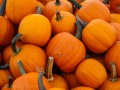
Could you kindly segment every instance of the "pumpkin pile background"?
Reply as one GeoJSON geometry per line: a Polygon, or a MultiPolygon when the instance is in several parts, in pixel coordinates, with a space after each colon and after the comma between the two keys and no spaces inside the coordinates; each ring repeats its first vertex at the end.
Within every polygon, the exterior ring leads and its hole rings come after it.
{"type": "Polygon", "coordinates": [[[120,36],[120,0],[21,0],[0,0],[0,62],[0,90],[120,90],[120,36]]]}

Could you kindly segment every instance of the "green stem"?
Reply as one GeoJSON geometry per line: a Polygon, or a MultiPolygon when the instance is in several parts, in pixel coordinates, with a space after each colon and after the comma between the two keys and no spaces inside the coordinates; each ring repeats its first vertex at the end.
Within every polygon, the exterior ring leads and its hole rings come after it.
{"type": "Polygon", "coordinates": [[[3,16],[4,14],[5,9],[6,5],[6,0],[2,0],[2,5],[0,7],[0,16],[3,16]]]}
{"type": "Polygon", "coordinates": [[[21,61],[18,61],[17,63],[21,74],[23,75],[27,74],[26,73],[24,69],[21,61]]]}
{"type": "Polygon", "coordinates": [[[56,0],[55,4],[58,5],[60,5],[60,0],[56,0]]]}
{"type": "Polygon", "coordinates": [[[62,19],[62,17],[59,10],[57,10],[56,13],[56,20],[58,21],[62,19]]]}
{"type": "Polygon", "coordinates": [[[12,76],[8,76],[9,81],[8,88],[11,88],[12,86],[13,81],[12,80],[12,76]]]}
{"type": "Polygon", "coordinates": [[[101,3],[105,4],[109,4],[109,0],[105,0],[101,3]]]}
{"type": "Polygon", "coordinates": [[[111,71],[111,76],[109,80],[113,82],[118,81],[117,74],[116,67],[115,63],[111,62],[110,61],[111,71]]]}
{"type": "Polygon", "coordinates": [[[16,44],[19,39],[22,35],[23,34],[17,34],[13,39],[11,43],[11,48],[13,52],[14,55],[17,55],[19,52],[21,48],[17,48],[16,44]]]}
{"type": "Polygon", "coordinates": [[[4,64],[6,65],[1,65],[0,68],[0,70],[4,70],[9,68],[9,64],[4,64]]]}
{"type": "Polygon", "coordinates": [[[78,9],[80,9],[82,7],[79,3],[74,0],[67,0],[70,2],[78,9]]]}
{"type": "Polygon", "coordinates": [[[44,72],[42,71],[40,71],[38,78],[38,82],[39,90],[46,90],[44,86],[43,81],[44,72]]]}
{"type": "Polygon", "coordinates": [[[37,6],[36,14],[41,14],[42,10],[40,6],[37,6]]]}

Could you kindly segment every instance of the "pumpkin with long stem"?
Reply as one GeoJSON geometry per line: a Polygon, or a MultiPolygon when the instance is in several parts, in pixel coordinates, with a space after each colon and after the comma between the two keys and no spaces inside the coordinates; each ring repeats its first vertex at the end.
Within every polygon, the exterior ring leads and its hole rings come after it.
{"type": "Polygon", "coordinates": [[[24,68],[26,71],[27,72],[31,72],[36,71],[36,70],[38,67],[44,70],[46,65],[46,58],[47,60],[45,52],[39,47],[31,44],[25,44],[18,48],[16,45],[16,43],[22,35],[23,34],[17,34],[13,39],[11,45],[12,50],[13,54],[10,59],[9,66],[10,64],[10,69],[14,77],[16,78],[22,75],[21,74],[19,71],[19,69],[17,65],[18,60],[20,59],[23,64],[24,68]]]}
{"type": "Polygon", "coordinates": [[[22,75],[23,76],[18,77],[13,83],[11,89],[12,90],[43,90],[51,88],[51,85],[43,75],[44,75],[44,72],[42,71],[40,71],[40,74],[37,72],[26,73],[25,69],[24,71],[24,66],[23,66],[21,61],[18,61],[17,63],[19,68],[22,75]],[[43,85],[41,84],[44,84],[45,89],[40,89],[38,88],[43,88],[43,85]],[[21,82],[23,83],[20,83],[21,82]]]}
{"type": "Polygon", "coordinates": [[[53,60],[53,57],[48,57],[48,62],[46,70],[46,75],[48,79],[48,80],[53,87],[62,88],[66,89],[64,90],[69,90],[66,80],[61,76],[56,74],[52,74],[53,62],[54,58],[53,60]]]}
{"type": "Polygon", "coordinates": [[[108,78],[100,88],[99,90],[120,90],[120,78],[118,77],[117,76],[116,66],[115,63],[111,62],[110,64],[111,70],[111,74],[110,78],[108,78]]]}
{"type": "Polygon", "coordinates": [[[76,32],[76,27],[74,23],[76,22],[76,19],[74,15],[66,11],[61,11],[57,10],[55,15],[53,16],[51,20],[51,24],[53,32],[54,36],[55,35],[61,32],[66,32],[70,33],[74,35],[76,32]],[[68,20],[68,19],[70,19],[69,23],[68,20]]]}
{"type": "Polygon", "coordinates": [[[81,87],[77,87],[70,90],[96,90],[90,87],[80,86],[81,87]]]}

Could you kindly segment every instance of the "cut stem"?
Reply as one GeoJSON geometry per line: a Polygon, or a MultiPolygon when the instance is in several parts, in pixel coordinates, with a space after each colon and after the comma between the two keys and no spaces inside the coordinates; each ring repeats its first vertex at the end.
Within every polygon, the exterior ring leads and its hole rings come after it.
{"type": "Polygon", "coordinates": [[[111,76],[109,80],[113,82],[114,82],[118,80],[117,75],[116,67],[115,63],[111,62],[110,61],[111,71],[111,76]]]}
{"type": "Polygon", "coordinates": [[[54,61],[53,57],[48,57],[48,61],[46,71],[46,75],[48,79],[48,81],[53,81],[54,79],[53,74],[52,76],[53,63],[53,59],[54,61]]]}
{"type": "Polygon", "coordinates": [[[55,4],[58,5],[60,5],[60,0],[56,0],[55,4]]]}
{"type": "Polygon", "coordinates": [[[6,5],[6,0],[2,0],[2,5],[0,7],[0,16],[3,16],[4,14],[5,9],[6,5]]]}
{"type": "Polygon", "coordinates": [[[4,70],[9,68],[9,64],[4,64],[6,65],[1,65],[0,68],[0,70],[4,70]]]}
{"type": "Polygon", "coordinates": [[[56,20],[58,21],[62,19],[62,17],[59,10],[57,10],[56,13],[56,20]]]}
{"type": "Polygon", "coordinates": [[[8,88],[11,88],[12,86],[13,81],[12,80],[12,76],[8,76],[9,81],[8,88]]]}
{"type": "Polygon", "coordinates": [[[19,52],[21,48],[18,48],[16,45],[17,42],[22,35],[23,34],[17,34],[13,39],[11,43],[11,48],[13,52],[14,55],[17,55],[19,52]]]}
{"type": "Polygon", "coordinates": [[[17,63],[21,74],[23,75],[27,74],[26,73],[24,69],[21,61],[18,61],[17,63]]]}
{"type": "Polygon", "coordinates": [[[36,14],[41,14],[42,10],[40,6],[37,6],[36,14]]]}
{"type": "Polygon", "coordinates": [[[82,7],[79,3],[74,0],[67,0],[70,2],[78,9],[80,9],[82,7]]]}

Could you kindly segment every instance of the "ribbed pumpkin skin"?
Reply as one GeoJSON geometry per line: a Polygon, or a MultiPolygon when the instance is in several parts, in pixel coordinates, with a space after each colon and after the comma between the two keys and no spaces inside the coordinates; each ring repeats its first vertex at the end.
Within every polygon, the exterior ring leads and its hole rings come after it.
{"type": "Polygon", "coordinates": [[[81,87],[77,87],[70,90],[96,90],[94,89],[89,87],[79,86],[81,87]]]}
{"type": "Polygon", "coordinates": [[[109,21],[114,22],[115,22],[120,24],[120,14],[116,14],[118,13],[114,14],[111,14],[111,20],[109,21]]]}
{"type": "Polygon", "coordinates": [[[10,69],[15,78],[19,77],[20,76],[21,76],[17,63],[19,59],[21,61],[26,72],[30,72],[37,71],[37,68],[44,69],[45,69],[46,63],[46,56],[44,52],[41,48],[34,45],[28,44],[23,44],[25,45],[21,46],[21,48],[20,52],[16,55],[11,57],[10,60],[10,64],[9,62],[10,66],[10,69]]]}
{"type": "Polygon", "coordinates": [[[51,30],[52,32],[51,27],[51,25],[48,19],[42,15],[36,14],[32,14],[27,16],[21,21],[18,32],[24,35],[21,37],[21,40],[25,43],[36,44],[34,45],[42,46],[46,45],[49,40],[51,36],[51,30]]]}
{"type": "Polygon", "coordinates": [[[70,72],[74,71],[79,63],[83,60],[84,60],[86,52],[85,48],[82,42],[77,39],[77,38],[66,32],[61,32],[63,33],[60,33],[53,37],[48,44],[47,48],[46,49],[47,54],[48,56],[52,56],[54,58],[54,62],[62,71],[66,72],[70,72]]]}
{"type": "Polygon", "coordinates": [[[8,77],[10,74],[11,73],[7,70],[0,70],[0,88],[2,88],[2,86],[8,83],[8,77]]]}
{"type": "MultiPolygon", "coordinates": [[[[11,47],[11,45],[10,45],[4,49],[2,54],[3,60],[3,61],[5,64],[9,63],[10,57],[11,57],[13,53],[11,47]]],[[[17,43],[17,47],[19,47],[24,44],[20,41],[18,42],[17,43]]]]}
{"type": "Polygon", "coordinates": [[[60,13],[62,17],[62,19],[60,20],[56,20],[57,16],[56,18],[56,15],[53,16],[51,20],[51,24],[53,32],[54,36],[55,35],[61,32],[67,32],[72,34],[75,35],[76,31],[76,24],[75,26],[76,19],[74,15],[70,13],[65,11],[61,11],[60,13]]]}
{"type": "Polygon", "coordinates": [[[116,64],[117,72],[118,76],[120,76],[120,64],[119,60],[120,52],[120,41],[117,41],[108,51],[105,56],[105,60],[106,66],[110,71],[110,63],[111,61],[115,63],[116,64]]]}
{"type": "Polygon", "coordinates": [[[82,8],[80,8],[77,12],[77,13],[81,19],[85,21],[85,22],[89,22],[95,19],[102,19],[108,22],[110,21],[110,12],[108,8],[103,4],[99,1],[95,0],[87,0],[82,3],[82,8]]]}
{"type": "Polygon", "coordinates": [[[0,46],[8,45],[11,41],[14,35],[15,30],[14,32],[14,26],[13,25],[9,20],[2,16],[0,16],[0,46]]]}
{"type": "Polygon", "coordinates": [[[11,88],[8,88],[8,84],[6,84],[0,89],[3,90],[11,90],[11,88]]]}
{"type": "MultiPolygon", "coordinates": [[[[36,72],[32,72],[30,73],[29,73],[19,77],[13,82],[11,90],[39,90],[38,85],[38,73],[36,72]],[[21,82],[23,83],[20,83],[21,82]]],[[[43,79],[43,83],[46,89],[47,90],[52,87],[50,83],[49,83],[45,77],[41,78],[43,79]]]]}
{"type": "Polygon", "coordinates": [[[106,80],[105,83],[97,90],[120,90],[120,78],[118,78],[118,81],[112,82],[110,80],[106,80]]]}
{"type": "Polygon", "coordinates": [[[96,89],[97,88],[102,85],[105,80],[106,80],[107,76],[106,70],[105,69],[103,65],[94,59],[90,58],[88,59],[87,59],[80,63],[77,68],[75,73],[76,77],[80,83],[84,85],[85,86],[91,87],[96,89]]]}
{"type": "Polygon", "coordinates": [[[66,73],[65,72],[64,77],[66,80],[70,89],[80,86],[80,85],[77,80],[77,79],[74,73],[66,73]]]}
{"type": "Polygon", "coordinates": [[[66,0],[60,0],[61,4],[59,5],[57,5],[55,4],[56,0],[52,1],[50,1],[50,2],[46,4],[43,10],[42,14],[50,20],[51,20],[51,19],[55,14],[57,9],[58,10],[63,11],[67,11],[71,13],[72,13],[72,7],[71,3],[66,0]]]}
{"type": "Polygon", "coordinates": [[[16,24],[19,24],[22,19],[26,16],[35,12],[36,10],[37,5],[37,1],[35,0],[25,0],[21,2],[21,0],[7,0],[6,7],[6,13],[9,19],[16,24]]]}
{"type": "Polygon", "coordinates": [[[110,23],[115,29],[115,31],[116,29],[117,39],[115,40],[120,41],[120,24],[118,23],[110,23]]]}
{"type": "Polygon", "coordinates": [[[99,19],[96,19],[92,21],[83,29],[82,35],[82,39],[85,45],[92,51],[96,53],[102,53],[109,49],[114,43],[116,40],[116,33],[114,27],[111,26],[111,25],[104,21],[99,19]]]}

